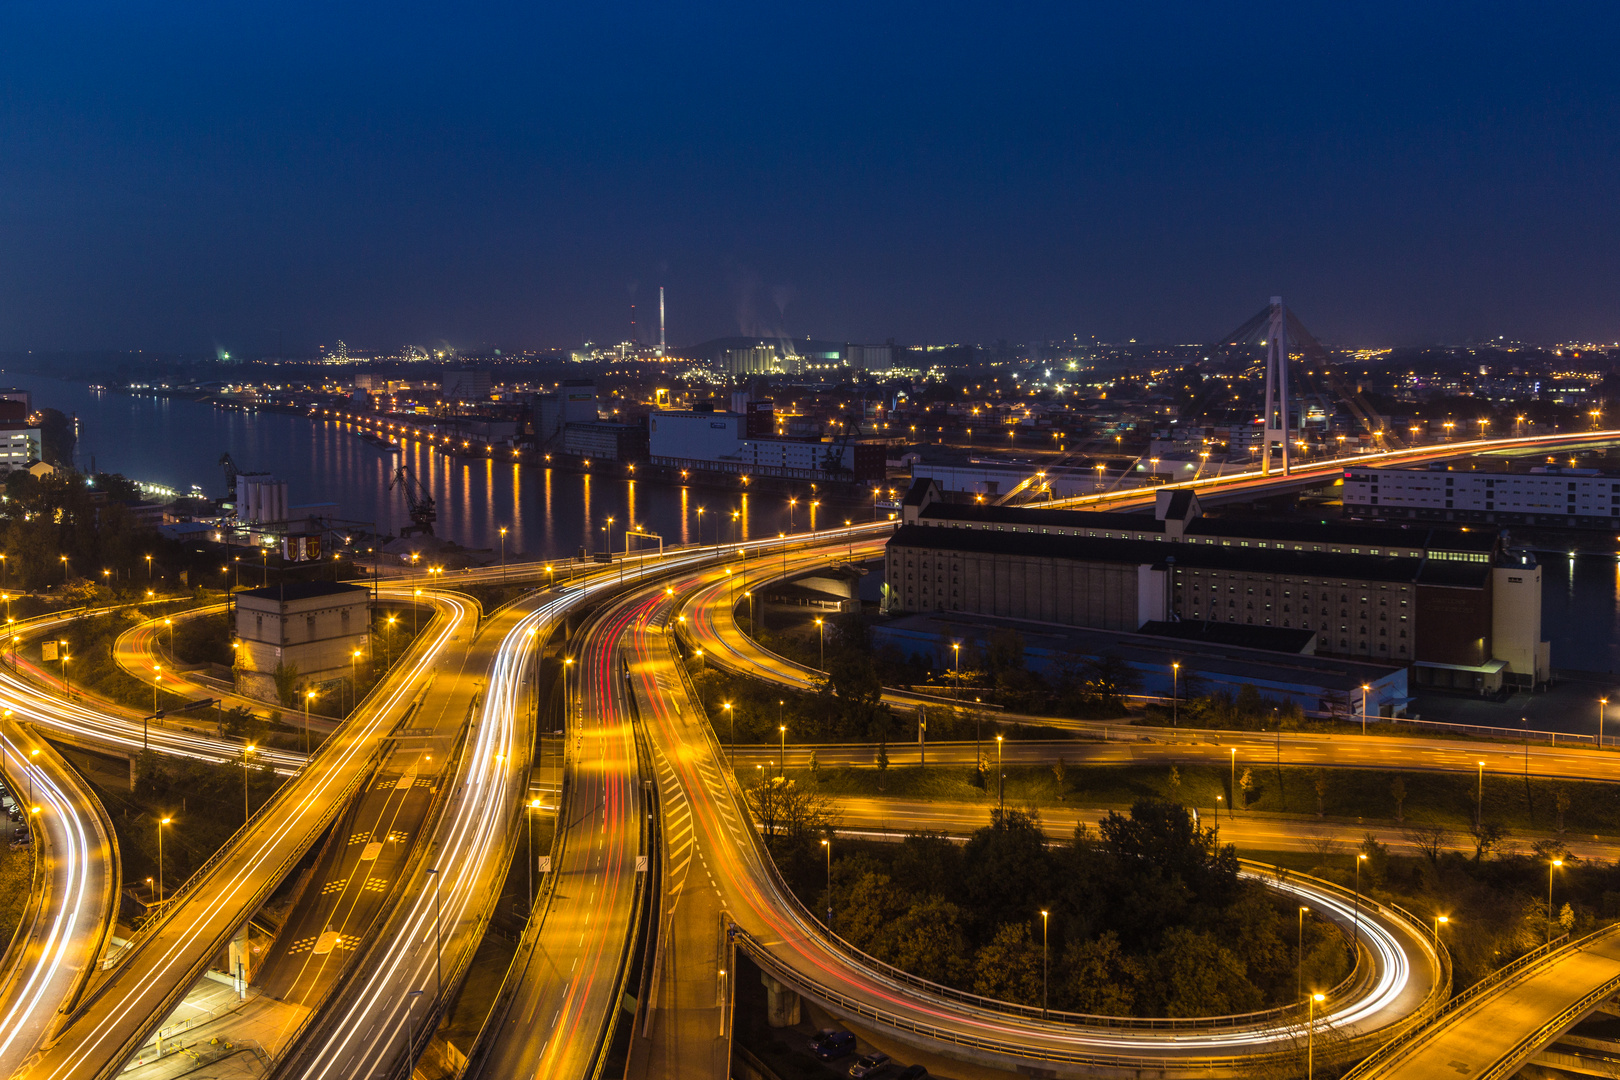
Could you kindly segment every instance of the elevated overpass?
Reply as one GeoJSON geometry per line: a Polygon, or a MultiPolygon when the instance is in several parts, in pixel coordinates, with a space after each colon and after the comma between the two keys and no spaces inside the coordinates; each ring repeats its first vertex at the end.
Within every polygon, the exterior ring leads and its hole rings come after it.
{"type": "Polygon", "coordinates": [[[1533,953],[1451,1000],[1434,1020],[1383,1047],[1346,1076],[1346,1080],[1452,1080],[1504,1080],[1532,1062],[1556,1069],[1599,1076],[1620,1074],[1620,1044],[1577,1045],[1563,1052],[1548,1050],[1593,1011],[1620,1012],[1612,999],[1620,987],[1620,925],[1614,925],[1562,947],[1533,953]],[[1601,1049],[1601,1055],[1581,1054],[1582,1049],[1601,1049]]]}
{"type": "Polygon", "coordinates": [[[477,619],[474,607],[455,597],[433,596],[436,617],[389,676],[341,730],[180,890],[142,930],[115,966],[94,985],[59,1037],[17,1075],[40,1078],[85,1078],[113,1076],[182,997],[230,937],[259,906],[345,804],[358,778],[365,775],[408,704],[425,693],[451,643],[466,639],[477,619]]]}
{"type": "Polygon", "coordinates": [[[1620,443],[1620,429],[1516,438],[1471,439],[1419,447],[1347,456],[1294,465],[1287,475],[1276,469],[1269,475],[1256,468],[1152,486],[1118,490],[1040,503],[1041,507],[1124,511],[1153,506],[1157,490],[1196,489],[1202,502],[1217,503],[1261,498],[1322,485],[1350,468],[1413,467],[1487,454],[1501,456],[1541,452],[1562,452],[1620,443]]]}

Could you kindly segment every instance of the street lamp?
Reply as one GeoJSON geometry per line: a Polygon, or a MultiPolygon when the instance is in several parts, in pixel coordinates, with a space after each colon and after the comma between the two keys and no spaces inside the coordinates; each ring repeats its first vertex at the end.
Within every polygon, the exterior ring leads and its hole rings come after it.
{"type": "Polygon", "coordinates": [[[1049,950],[1048,945],[1049,911],[1044,909],[1040,911],[1043,923],[1043,1020],[1048,1019],[1049,950]]]}
{"type": "Polygon", "coordinates": [[[1298,906],[1298,936],[1296,970],[1296,996],[1303,995],[1302,982],[1303,960],[1303,922],[1304,916],[1310,909],[1305,906],[1298,906]]]}
{"type": "Polygon", "coordinates": [[[249,788],[249,756],[255,749],[254,744],[249,743],[244,746],[243,753],[244,813],[244,824],[250,819],[249,788]]]}
{"type": "Polygon", "coordinates": [[[1173,726],[1178,726],[1179,716],[1179,662],[1172,662],[1173,682],[1173,726]]]}
{"type": "Polygon", "coordinates": [[[1598,742],[1598,747],[1601,749],[1604,745],[1604,726],[1605,710],[1607,702],[1607,697],[1599,698],[1600,710],[1600,724],[1598,742]]]}
{"type": "Polygon", "coordinates": [[[534,898],[534,874],[535,860],[533,850],[532,823],[533,811],[539,808],[541,804],[538,799],[531,799],[527,806],[529,812],[525,815],[527,826],[528,862],[529,866],[528,873],[528,908],[532,915],[534,898]]]}
{"type": "Polygon", "coordinates": [[[1476,796],[1476,829],[1482,824],[1482,789],[1484,761],[1480,759],[1477,763],[1478,767],[1478,774],[1476,796]]]}
{"type": "Polygon", "coordinates": [[[1362,683],[1361,688],[1363,697],[1362,706],[1362,719],[1363,735],[1366,736],[1367,714],[1367,700],[1370,687],[1368,683],[1362,683]]]}
{"type": "Polygon", "coordinates": [[[727,713],[730,727],[730,747],[728,753],[728,767],[734,771],[735,727],[735,713],[732,702],[723,702],[723,707],[727,713]]]}
{"type": "Polygon", "coordinates": [[[164,868],[163,845],[163,828],[173,822],[171,817],[163,817],[158,824],[157,835],[159,851],[158,868],[158,903],[162,904],[164,895],[163,874],[164,868]]]}
{"type": "Polygon", "coordinates": [[[1314,1008],[1316,1004],[1325,1001],[1325,994],[1315,993],[1309,998],[1308,1009],[1308,1067],[1307,1080],[1313,1080],[1314,1070],[1314,1008]]]}
{"type": "Polygon", "coordinates": [[[1555,869],[1562,867],[1564,861],[1560,858],[1553,858],[1549,865],[1548,906],[1547,941],[1551,942],[1551,931],[1553,923],[1553,876],[1555,869]]]}
{"type": "Polygon", "coordinates": [[[997,752],[998,792],[998,817],[1004,816],[1004,775],[1002,767],[1002,755],[1003,735],[998,733],[996,737],[997,752]]]}
{"type": "Polygon", "coordinates": [[[304,750],[307,760],[310,750],[310,708],[312,700],[316,695],[315,690],[311,689],[306,691],[304,696],[305,700],[304,750]]]}
{"type": "Polygon", "coordinates": [[[504,546],[504,542],[508,531],[507,527],[503,526],[499,528],[500,547],[501,573],[503,581],[506,576],[504,546]]]}
{"type": "Polygon", "coordinates": [[[822,839],[821,844],[826,852],[827,894],[827,926],[830,931],[833,914],[830,869],[830,839],[822,839]]]}
{"type": "Polygon", "coordinates": [[[785,777],[785,725],[779,725],[779,732],[781,741],[780,745],[781,747],[779,761],[779,777],[785,777]]]}
{"type": "Polygon", "coordinates": [[[961,645],[958,641],[951,645],[953,650],[955,667],[954,674],[954,681],[956,685],[956,696],[960,698],[960,653],[961,645]]]}
{"type": "Polygon", "coordinates": [[[1355,868],[1355,905],[1353,929],[1353,942],[1358,948],[1359,944],[1359,908],[1360,904],[1359,887],[1359,877],[1361,870],[1361,864],[1367,860],[1368,856],[1364,853],[1358,853],[1355,868]]]}
{"type": "Polygon", "coordinates": [[[1434,945],[1437,955],[1439,950],[1438,931],[1440,925],[1449,923],[1449,917],[1444,915],[1436,915],[1434,922],[1434,945]]]}
{"type": "Polygon", "coordinates": [[[818,617],[814,621],[818,629],[818,633],[820,642],[820,668],[825,671],[825,650],[824,627],[824,619],[818,617]]]}
{"type": "Polygon", "coordinates": [[[1231,755],[1231,789],[1232,799],[1229,805],[1229,821],[1235,816],[1235,805],[1237,801],[1237,791],[1235,766],[1237,749],[1234,747],[1230,749],[1231,755]]]}
{"type": "MultiPolygon", "coordinates": [[[[440,909],[440,884],[441,876],[439,868],[427,868],[427,874],[433,875],[435,887],[435,935],[436,957],[436,986],[435,999],[438,1000],[442,995],[442,947],[440,909]]],[[[531,879],[531,898],[530,907],[532,911],[532,876],[531,879]]]]}

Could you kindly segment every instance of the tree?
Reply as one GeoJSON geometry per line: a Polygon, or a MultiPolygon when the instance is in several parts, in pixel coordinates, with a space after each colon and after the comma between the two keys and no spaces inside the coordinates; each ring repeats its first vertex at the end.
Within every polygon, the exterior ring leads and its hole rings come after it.
{"type": "Polygon", "coordinates": [[[1389,855],[1388,847],[1369,832],[1364,837],[1357,849],[1358,854],[1365,857],[1361,864],[1361,876],[1366,883],[1374,886],[1382,884],[1387,876],[1389,855]]]}
{"type": "Polygon", "coordinates": [[[1218,906],[1227,903],[1237,879],[1237,859],[1233,845],[1218,845],[1216,829],[1195,824],[1187,810],[1182,805],[1154,799],[1141,799],[1131,806],[1128,818],[1111,811],[1098,825],[1102,849],[1123,862],[1157,869],[1168,878],[1180,881],[1195,895],[1218,906]]]}
{"type": "Polygon", "coordinates": [[[1063,954],[1063,981],[1054,995],[1064,1008],[1084,1014],[1122,1016],[1131,1015],[1138,995],[1138,985],[1149,976],[1145,965],[1122,951],[1117,934],[1110,931],[1091,941],[1070,941],[1063,954]]]}
{"type": "Polygon", "coordinates": [[[817,752],[813,749],[811,752],[808,764],[809,771],[813,780],[819,784],[819,760],[817,752]]]}
{"type": "Polygon", "coordinates": [[[1242,794],[1242,805],[1245,810],[1250,806],[1251,793],[1254,787],[1254,780],[1251,768],[1245,767],[1240,774],[1238,784],[1240,790],[1242,794]]]}
{"type": "Polygon", "coordinates": [[[1181,779],[1179,770],[1174,764],[1170,768],[1167,780],[1167,796],[1172,800],[1178,799],[1179,794],[1179,789],[1181,785],[1181,779]]]}
{"type": "Polygon", "coordinates": [[[988,942],[977,951],[974,962],[973,992],[986,997],[1027,1005],[1039,1005],[1041,1001],[1043,968],[1041,950],[1031,942],[1028,924],[1024,922],[1003,924],[988,942]]]}
{"type": "Polygon", "coordinates": [[[1564,789],[1560,788],[1555,792],[1556,828],[1557,836],[1562,837],[1565,833],[1565,815],[1570,805],[1570,798],[1564,789]]]}
{"type": "Polygon", "coordinates": [[[1315,772],[1313,784],[1317,799],[1317,815],[1319,819],[1325,817],[1325,799],[1330,783],[1328,775],[1325,770],[1319,768],[1315,772]]]}
{"type": "Polygon", "coordinates": [[[1414,826],[1404,831],[1405,837],[1433,867],[1437,867],[1440,854],[1449,846],[1450,835],[1443,825],[1432,824],[1414,826]]]}
{"type": "Polygon", "coordinates": [[[1056,781],[1059,801],[1064,801],[1066,793],[1066,786],[1067,764],[1064,758],[1060,755],[1053,764],[1052,769],[1056,781]]]}
{"type": "Polygon", "coordinates": [[[1469,831],[1475,845],[1474,861],[1478,863],[1488,854],[1497,847],[1507,834],[1507,830],[1500,823],[1492,821],[1473,825],[1469,831]]]}
{"type": "Polygon", "coordinates": [[[1402,777],[1397,776],[1393,781],[1390,789],[1395,805],[1395,814],[1397,823],[1404,823],[1404,801],[1407,795],[1407,790],[1402,777]]]}
{"type": "Polygon", "coordinates": [[[271,672],[271,677],[276,681],[276,698],[289,709],[296,708],[298,704],[298,664],[277,663],[275,671],[271,672]]]}
{"type": "Polygon", "coordinates": [[[885,935],[885,961],[922,978],[948,984],[960,981],[967,970],[968,943],[962,928],[959,908],[938,896],[928,895],[917,901],[890,924],[885,935]]]}
{"type": "Polygon", "coordinates": [[[890,763],[886,748],[886,741],[880,740],[876,753],[875,763],[879,772],[879,790],[883,790],[883,778],[890,763]]]}
{"type": "Polygon", "coordinates": [[[1180,1017],[1236,1014],[1257,1010],[1262,1003],[1259,991],[1248,978],[1244,962],[1219,942],[1213,934],[1182,927],[1175,927],[1167,931],[1155,962],[1160,990],[1163,995],[1163,1016],[1180,1017]]]}
{"type": "Polygon", "coordinates": [[[961,886],[958,892],[966,919],[981,930],[1028,918],[1036,902],[1031,899],[1052,897],[1053,859],[1048,851],[1038,812],[1011,809],[990,811],[990,825],[974,832],[962,850],[961,886]]]}

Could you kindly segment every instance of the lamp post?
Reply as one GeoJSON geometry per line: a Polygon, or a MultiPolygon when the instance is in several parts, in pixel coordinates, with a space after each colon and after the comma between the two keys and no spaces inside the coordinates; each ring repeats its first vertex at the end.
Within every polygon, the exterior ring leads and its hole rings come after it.
{"type": "Polygon", "coordinates": [[[997,752],[998,808],[998,816],[1004,816],[1004,775],[1002,767],[1002,753],[1003,735],[998,733],[996,737],[997,752]]]}
{"type": "Polygon", "coordinates": [[[735,727],[735,711],[730,701],[722,703],[727,714],[730,727],[730,743],[728,751],[728,766],[734,773],[735,727]]]}
{"type": "Polygon", "coordinates": [[[68,642],[64,640],[59,642],[62,679],[64,686],[64,695],[65,699],[71,699],[71,689],[68,680],[68,676],[67,665],[69,658],[67,651],[68,642]]]}
{"type": "Polygon", "coordinates": [[[149,585],[153,580],[153,556],[150,554],[145,555],[145,560],[148,564],[149,574],[149,585]]]}
{"type": "Polygon", "coordinates": [[[1172,697],[1173,707],[1173,726],[1178,726],[1179,714],[1179,662],[1172,662],[1173,684],[1173,693],[1172,697]]]}
{"type": "Polygon", "coordinates": [[[1353,931],[1353,942],[1355,946],[1359,947],[1359,908],[1360,904],[1359,891],[1359,877],[1362,863],[1366,861],[1368,857],[1365,853],[1358,853],[1355,868],[1355,901],[1353,931]]]}
{"type": "Polygon", "coordinates": [[[954,681],[956,685],[956,696],[960,698],[960,654],[961,644],[955,641],[952,645],[954,660],[954,681]]]}
{"type": "Polygon", "coordinates": [[[779,725],[779,732],[781,741],[780,746],[779,769],[779,777],[785,777],[785,725],[779,725]]]}
{"type": "Polygon", "coordinates": [[[1476,794],[1476,829],[1482,824],[1482,790],[1484,761],[1480,759],[1477,763],[1478,767],[1478,774],[1476,794]]]}
{"type": "Polygon", "coordinates": [[[256,749],[252,743],[245,745],[243,751],[244,816],[244,825],[251,817],[249,798],[249,755],[256,749]]]}
{"type": "Polygon", "coordinates": [[[304,696],[305,700],[304,749],[307,761],[310,748],[310,709],[312,700],[315,695],[315,691],[311,689],[306,691],[304,696]]]}
{"type": "Polygon", "coordinates": [[[1314,1008],[1316,1004],[1325,1000],[1325,995],[1320,993],[1313,993],[1309,999],[1308,1010],[1308,1065],[1307,1080],[1313,1080],[1314,1072],[1314,1008]]]}
{"type": "Polygon", "coordinates": [[[564,707],[564,724],[565,728],[568,719],[570,715],[570,701],[568,695],[568,672],[575,659],[571,657],[564,657],[563,685],[564,707]]]}
{"type": "Polygon", "coordinates": [[[1604,747],[1604,715],[1607,702],[1607,697],[1599,698],[1600,712],[1600,725],[1599,730],[1598,745],[1600,749],[1604,747]]]}
{"type": "Polygon", "coordinates": [[[164,871],[163,842],[163,828],[172,823],[172,818],[165,817],[160,819],[157,830],[157,835],[159,851],[158,868],[158,900],[159,904],[163,903],[164,893],[163,875],[164,871]]]}
{"type": "Polygon", "coordinates": [[[539,808],[540,804],[538,799],[531,799],[527,806],[528,813],[526,813],[528,854],[528,909],[531,915],[533,910],[534,892],[534,873],[535,861],[533,849],[532,826],[533,811],[539,808]]]}
{"type": "Polygon", "coordinates": [[[822,839],[821,844],[826,852],[827,907],[827,926],[830,931],[833,914],[830,869],[830,839],[822,839]]]}
{"type": "Polygon", "coordinates": [[[504,541],[508,531],[507,527],[503,526],[499,528],[500,548],[501,570],[501,576],[504,582],[506,575],[506,569],[504,549],[504,541]]]}
{"type": "Polygon", "coordinates": [[[159,685],[161,681],[161,665],[154,665],[154,685],[153,706],[151,717],[143,720],[143,752],[149,748],[148,720],[157,718],[158,708],[159,685]]]}
{"type": "Polygon", "coordinates": [[[1449,923],[1449,917],[1444,915],[1436,915],[1434,922],[1434,938],[1433,938],[1435,950],[1437,954],[1439,950],[1438,931],[1440,925],[1449,923]]]}
{"type": "Polygon", "coordinates": [[[1234,746],[1231,750],[1231,788],[1230,792],[1232,796],[1231,802],[1229,804],[1229,820],[1235,819],[1235,807],[1237,800],[1237,794],[1235,766],[1237,749],[1234,746]]]}
{"type": "Polygon", "coordinates": [[[1303,994],[1302,982],[1303,962],[1303,923],[1304,915],[1310,910],[1305,906],[1298,906],[1298,934],[1296,968],[1296,997],[1303,994]]]}
{"type": "Polygon", "coordinates": [[[1369,684],[1363,683],[1361,687],[1363,699],[1362,704],[1362,721],[1363,735],[1366,736],[1367,720],[1367,704],[1369,689],[1369,684]]]}
{"type": "Polygon", "coordinates": [[[1549,868],[1548,904],[1547,940],[1550,944],[1553,921],[1553,875],[1555,870],[1563,865],[1563,859],[1555,858],[1550,861],[1549,868]]]}
{"type": "Polygon", "coordinates": [[[172,622],[172,618],[164,618],[164,626],[168,629],[169,641],[169,651],[172,657],[174,652],[172,622]]]}
{"type": "MultiPolygon", "coordinates": [[[[442,994],[442,945],[440,911],[440,884],[441,876],[439,868],[429,868],[426,872],[434,877],[435,889],[435,927],[436,967],[435,1000],[439,999],[442,994]]],[[[531,899],[530,906],[532,911],[532,877],[531,880],[531,899]]]]}
{"type": "Polygon", "coordinates": [[[819,667],[825,671],[825,650],[824,627],[824,619],[818,617],[814,621],[818,629],[820,648],[820,662],[819,667]]]}
{"type": "Polygon", "coordinates": [[[1044,909],[1040,912],[1043,922],[1043,1010],[1042,1014],[1043,1020],[1048,1018],[1049,951],[1048,944],[1049,911],[1044,909]]]}

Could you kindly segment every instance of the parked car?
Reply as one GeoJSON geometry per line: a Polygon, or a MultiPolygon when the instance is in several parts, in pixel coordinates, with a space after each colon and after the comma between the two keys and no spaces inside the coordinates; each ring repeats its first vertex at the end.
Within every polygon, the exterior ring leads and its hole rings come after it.
{"type": "Polygon", "coordinates": [[[855,1051],[856,1039],[853,1033],[837,1029],[822,1029],[810,1040],[809,1049],[821,1060],[831,1060],[843,1057],[855,1051]]]}
{"type": "Polygon", "coordinates": [[[865,1080],[870,1077],[877,1077],[883,1073],[890,1060],[888,1055],[881,1052],[874,1051],[860,1056],[849,1068],[848,1075],[855,1080],[865,1080]]]}

